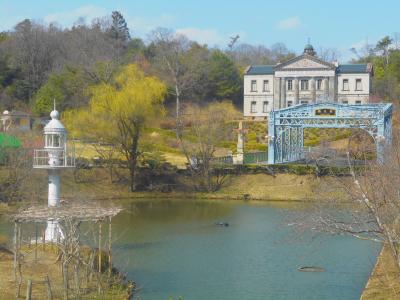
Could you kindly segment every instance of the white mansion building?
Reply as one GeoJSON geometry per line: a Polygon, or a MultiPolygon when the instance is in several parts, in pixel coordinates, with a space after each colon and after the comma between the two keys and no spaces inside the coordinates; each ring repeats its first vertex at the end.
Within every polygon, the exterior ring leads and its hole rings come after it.
{"type": "Polygon", "coordinates": [[[288,61],[274,65],[253,65],[248,67],[244,76],[244,117],[256,119],[267,117],[269,111],[287,107],[298,104],[304,104],[313,103],[321,101],[332,101],[347,104],[361,104],[368,103],[370,96],[371,78],[373,74],[372,64],[348,64],[328,63],[316,57],[316,54],[312,46],[308,44],[305,47],[303,54],[288,61]]]}

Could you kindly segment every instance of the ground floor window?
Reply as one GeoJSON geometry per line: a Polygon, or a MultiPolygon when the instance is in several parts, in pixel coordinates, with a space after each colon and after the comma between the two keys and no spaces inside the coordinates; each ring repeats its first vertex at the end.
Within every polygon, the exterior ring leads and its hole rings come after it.
{"type": "Polygon", "coordinates": [[[301,100],[301,102],[299,103],[304,104],[308,104],[308,101],[306,100],[301,100]]]}
{"type": "Polygon", "coordinates": [[[263,104],[263,113],[267,113],[268,111],[268,101],[264,101],[263,104]]]}
{"type": "Polygon", "coordinates": [[[355,104],[358,105],[362,104],[362,101],[358,100],[357,101],[356,99],[355,104]]]}
{"type": "Polygon", "coordinates": [[[289,107],[293,106],[293,101],[288,101],[287,103],[287,107],[289,107]]]}
{"type": "Polygon", "coordinates": [[[342,103],[343,104],[348,104],[348,101],[347,100],[343,100],[342,103]]]}
{"type": "Polygon", "coordinates": [[[251,108],[250,109],[251,113],[256,113],[256,101],[251,101],[251,108]]]}

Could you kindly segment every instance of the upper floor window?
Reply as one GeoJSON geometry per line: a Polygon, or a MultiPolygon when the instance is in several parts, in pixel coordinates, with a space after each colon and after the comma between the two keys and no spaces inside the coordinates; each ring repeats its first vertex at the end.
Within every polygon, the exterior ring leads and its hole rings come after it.
{"type": "Polygon", "coordinates": [[[355,90],[357,91],[361,91],[362,89],[362,80],[360,79],[356,79],[356,85],[355,90]]]}
{"type": "Polygon", "coordinates": [[[347,79],[343,79],[343,83],[342,90],[345,91],[349,91],[349,80],[347,79]]]}
{"type": "Polygon", "coordinates": [[[263,113],[269,112],[268,111],[268,106],[269,102],[268,101],[264,101],[263,104],[263,113]]]}
{"type": "Polygon", "coordinates": [[[255,80],[251,80],[251,92],[256,92],[257,90],[257,81],[255,80]]]}
{"type": "Polygon", "coordinates": [[[268,80],[264,80],[263,83],[263,92],[268,92],[269,90],[269,81],[268,80]]]}
{"type": "Polygon", "coordinates": [[[251,113],[256,113],[256,101],[251,101],[251,105],[250,110],[251,113]]]}
{"type": "Polygon", "coordinates": [[[307,80],[301,80],[301,90],[308,90],[309,88],[309,81],[307,80]]]}
{"type": "Polygon", "coordinates": [[[322,86],[323,82],[322,79],[317,79],[316,84],[316,89],[318,90],[322,90],[322,86]]]}
{"type": "Polygon", "coordinates": [[[293,89],[293,81],[291,80],[287,80],[287,89],[288,91],[292,91],[293,89]]]}

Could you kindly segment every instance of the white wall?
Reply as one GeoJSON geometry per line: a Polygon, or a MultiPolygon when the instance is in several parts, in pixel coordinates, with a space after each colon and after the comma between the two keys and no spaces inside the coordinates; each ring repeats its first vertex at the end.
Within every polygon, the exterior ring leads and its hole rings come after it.
{"type": "Polygon", "coordinates": [[[274,75],[244,75],[244,98],[243,109],[245,117],[251,116],[258,117],[263,117],[267,116],[268,112],[273,109],[273,105],[274,75]],[[269,91],[263,91],[263,84],[264,80],[269,80],[269,91]],[[251,91],[251,82],[256,79],[257,85],[257,90],[254,92],[251,91]],[[254,113],[251,112],[251,102],[256,100],[256,112],[254,113]],[[263,102],[268,100],[268,106],[267,113],[263,112],[263,102]]]}
{"type": "MultiPolygon", "coordinates": [[[[254,117],[259,118],[268,116],[269,111],[273,110],[274,75],[244,75],[244,88],[243,111],[245,117],[254,117]],[[263,80],[269,80],[269,91],[263,91],[263,80]],[[257,90],[254,92],[251,91],[251,81],[256,79],[257,85],[257,90]],[[251,113],[251,102],[256,100],[256,113],[251,113]],[[268,100],[268,106],[267,113],[263,112],[263,102],[268,100]]],[[[348,104],[356,104],[356,101],[361,101],[361,104],[365,104],[369,102],[370,88],[370,73],[363,73],[359,74],[341,74],[337,75],[337,84],[338,102],[341,103],[346,100],[348,104]],[[362,91],[355,91],[356,84],[356,79],[361,79],[362,83],[362,91]],[[349,79],[349,91],[343,91],[343,79],[349,79]]],[[[311,98],[310,86],[308,91],[301,91],[299,86],[299,100],[310,100],[307,98],[311,98]]],[[[286,91],[286,103],[291,100],[294,105],[294,90],[292,91],[286,91]]],[[[324,86],[321,91],[316,90],[316,98],[324,98],[324,86]]],[[[294,73],[290,72],[292,76],[287,76],[293,78],[294,73]]],[[[305,77],[307,72],[303,71],[305,77]]],[[[320,75],[321,72],[317,74],[320,75]]]]}

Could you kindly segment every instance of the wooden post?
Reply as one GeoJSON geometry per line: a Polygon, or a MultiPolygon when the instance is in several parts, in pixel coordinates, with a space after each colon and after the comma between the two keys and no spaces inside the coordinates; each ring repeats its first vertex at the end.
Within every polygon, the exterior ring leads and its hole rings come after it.
{"type": "Polygon", "coordinates": [[[21,246],[22,237],[21,232],[21,223],[18,223],[18,249],[20,252],[21,246]]]}
{"type": "Polygon", "coordinates": [[[20,236],[21,236],[20,224],[18,223],[17,222],[17,227],[16,246],[16,267],[18,270],[18,279],[16,296],[17,298],[20,296],[22,281],[21,265],[20,258],[20,254],[21,240],[20,236]]]}
{"type": "Polygon", "coordinates": [[[42,242],[43,252],[45,249],[45,229],[43,232],[42,238],[42,242]]]}
{"type": "Polygon", "coordinates": [[[32,280],[29,279],[27,283],[26,298],[26,300],[31,300],[32,286],[32,280]]]}
{"type": "Polygon", "coordinates": [[[44,280],[47,287],[47,291],[48,299],[51,300],[53,299],[52,294],[51,286],[49,277],[50,276],[46,275],[45,280],[44,280]]]}
{"type": "Polygon", "coordinates": [[[112,218],[110,216],[109,218],[109,229],[108,246],[108,257],[109,273],[109,277],[111,276],[112,272],[112,221],[111,223],[112,218]]]}
{"type": "Polygon", "coordinates": [[[101,273],[101,244],[102,228],[102,224],[100,221],[99,226],[99,237],[98,254],[98,269],[100,275],[101,273]]]}
{"type": "Polygon", "coordinates": [[[68,268],[68,264],[67,266],[65,259],[63,263],[62,262],[63,272],[63,296],[64,300],[68,300],[68,268]]]}
{"type": "Polygon", "coordinates": [[[16,282],[16,278],[17,262],[17,231],[18,233],[17,226],[17,221],[14,221],[14,279],[16,282]]]}
{"type": "Polygon", "coordinates": [[[38,231],[37,224],[35,221],[35,262],[37,262],[37,252],[38,236],[38,231]]]}

